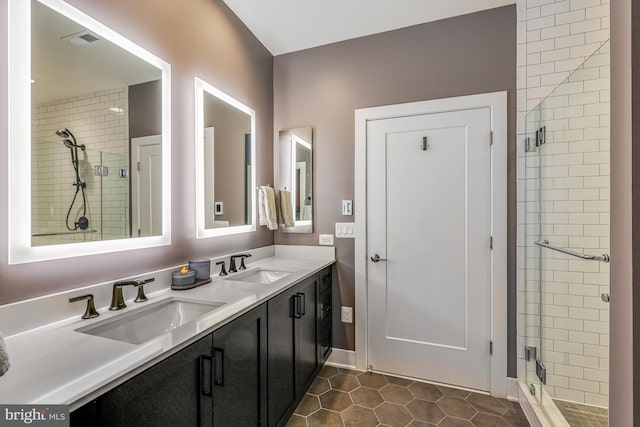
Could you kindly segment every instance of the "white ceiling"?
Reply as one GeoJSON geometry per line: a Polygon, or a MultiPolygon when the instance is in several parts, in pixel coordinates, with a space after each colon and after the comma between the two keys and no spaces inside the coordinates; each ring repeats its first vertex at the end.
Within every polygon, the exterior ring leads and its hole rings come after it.
{"type": "Polygon", "coordinates": [[[268,0],[223,0],[273,55],[277,55],[382,32],[507,5],[515,4],[516,0],[268,0]]]}

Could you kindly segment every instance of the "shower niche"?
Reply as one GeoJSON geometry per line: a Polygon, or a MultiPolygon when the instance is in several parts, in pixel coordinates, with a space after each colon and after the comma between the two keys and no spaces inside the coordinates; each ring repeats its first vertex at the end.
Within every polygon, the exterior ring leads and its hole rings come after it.
{"type": "Polygon", "coordinates": [[[522,354],[524,370],[521,374],[521,380],[555,426],[607,425],[609,395],[609,273],[610,117],[609,42],[606,42],[525,117],[526,134],[520,163],[524,168],[521,185],[524,197],[520,197],[523,212],[521,220],[525,267],[523,318],[525,324],[522,354]]]}

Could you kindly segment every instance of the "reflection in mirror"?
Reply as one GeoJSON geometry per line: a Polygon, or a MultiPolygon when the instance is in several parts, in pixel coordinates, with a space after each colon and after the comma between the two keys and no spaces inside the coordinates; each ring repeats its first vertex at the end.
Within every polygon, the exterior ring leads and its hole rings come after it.
{"type": "Polygon", "coordinates": [[[157,245],[169,243],[170,189],[170,138],[169,110],[170,66],[61,0],[11,0],[10,33],[11,94],[10,161],[14,168],[10,181],[11,192],[20,187],[21,198],[11,200],[10,211],[10,257],[14,263],[157,245]],[[158,236],[128,244],[106,243],[117,239],[158,236]],[[24,37],[24,29],[30,29],[31,37],[24,37]],[[16,215],[29,211],[31,215],[16,215]],[[26,182],[30,192],[23,189],[26,182]],[[25,23],[19,30],[18,23],[25,23]]]}
{"type": "Polygon", "coordinates": [[[255,209],[254,205],[255,183],[254,139],[255,113],[249,108],[203,81],[196,78],[196,142],[197,164],[197,208],[198,238],[255,231],[255,209]]]}
{"type": "Polygon", "coordinates": [[[290,227],[280,224],[280,231],[291,233],[311,233],[313,229],[313,199],[312,195],[313,189],[313,167],[312,156],[313,132],[311,127],[306,127],[279,131],[279,180],[278,184],[281,191],[286,190],[291,192],[291,200],[294,219],[294,226],[290,227]]]}

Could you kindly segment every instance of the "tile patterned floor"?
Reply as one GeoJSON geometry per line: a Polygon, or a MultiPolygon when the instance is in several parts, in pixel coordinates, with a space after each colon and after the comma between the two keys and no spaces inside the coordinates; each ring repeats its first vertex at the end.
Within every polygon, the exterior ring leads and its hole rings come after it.
{"type": "Polygon", "coordinates": [[[554,402],[563,415],[570,426],[575,427],[608,427],[608,410],[605,408],[594,407],[577,403],[569,402],[558,400],[554,400],[554,402]]]}
{"type": "Polygon", "coordinates": [[[390,376],[325,366],[320,373],[288,422],[287,427],[343,426],[348,427],[403,426],[475,427],[528,427],[529,425],[518,403],[457,389],[418,382],[390,376]]]}

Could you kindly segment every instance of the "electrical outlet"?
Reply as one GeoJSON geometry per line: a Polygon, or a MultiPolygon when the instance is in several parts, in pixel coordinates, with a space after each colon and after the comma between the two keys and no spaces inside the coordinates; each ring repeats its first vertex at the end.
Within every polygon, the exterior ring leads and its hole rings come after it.
{"type": "Polygon", "coordinates": [[[334,245],[334,235],[332,234],[320,234],[319,237],[319,245],[325,245],[330,246],[334,245]]]}
{"type": "Polygon", "coordinates": [[[352,200],[343,200],[342,203],[342,215],[345,216],[350,216],[353,214],[352,207],[352,200]]]}
{"type": "Polygon", "coordinates": [[[341,321],[344,323],[353,323],[353,309],[352,307],[348,307],[342,306],[341,311],[341,321]]]}

